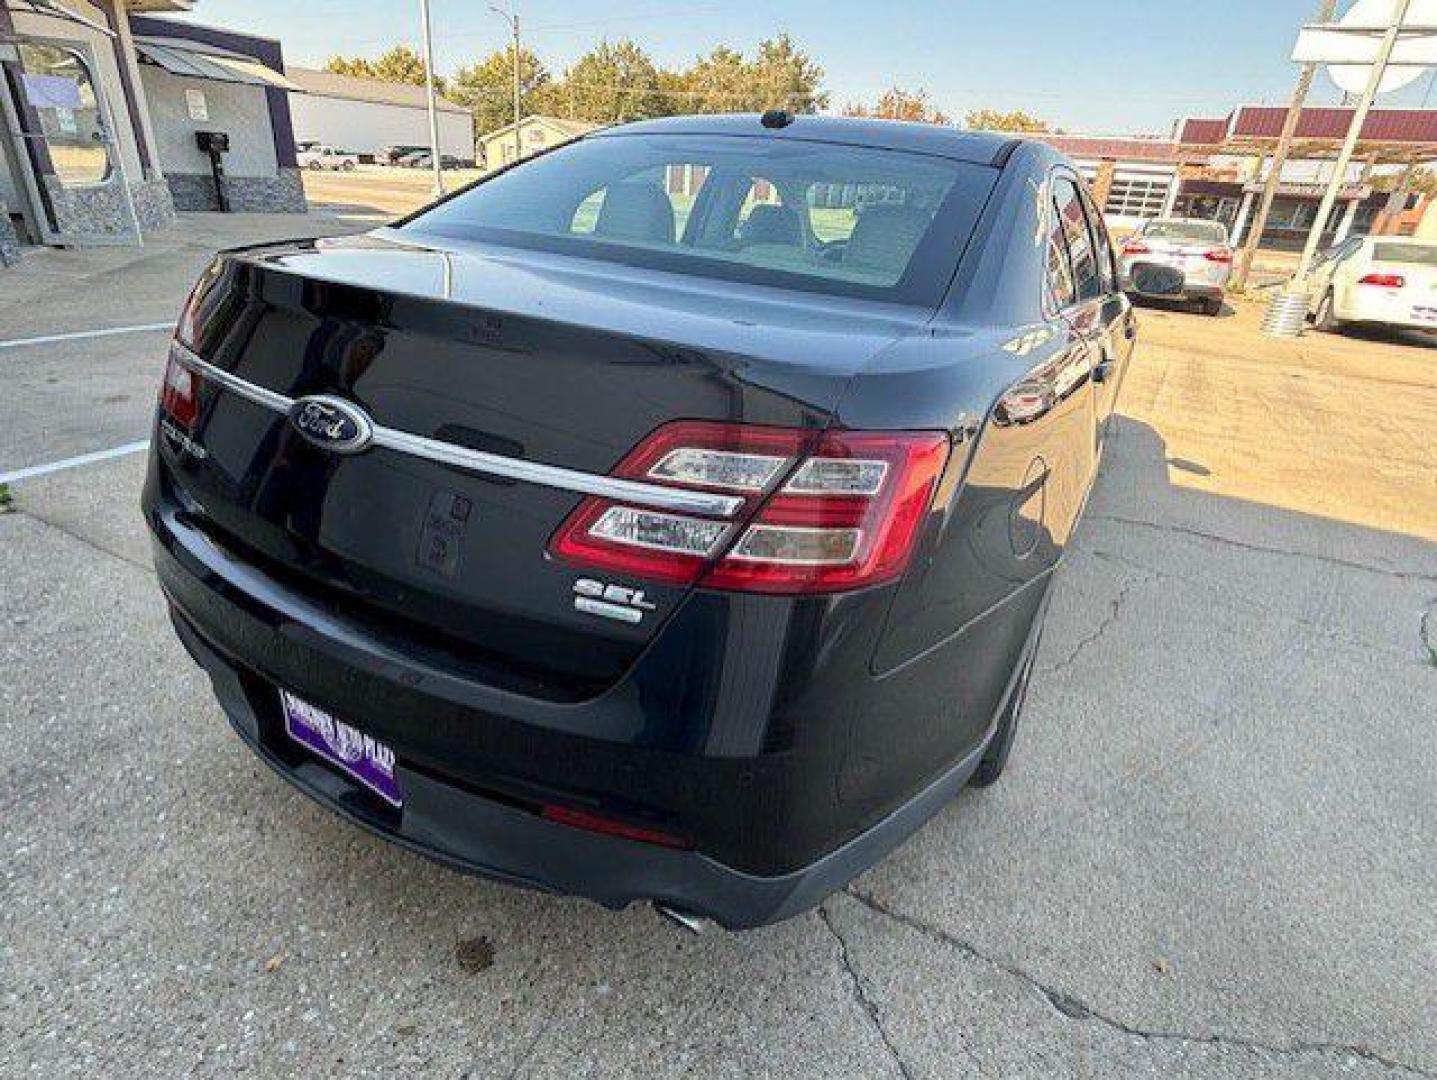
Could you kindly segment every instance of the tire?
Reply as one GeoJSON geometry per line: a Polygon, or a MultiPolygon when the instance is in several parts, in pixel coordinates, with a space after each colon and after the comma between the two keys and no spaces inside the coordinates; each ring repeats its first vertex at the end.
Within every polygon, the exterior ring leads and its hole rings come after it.
{"type": "Polygon", "coordinates": [[[1201,307],[1202,313],[1210,317],[1217,317],[1221,315],[1224,307],[1224,300],[1220,297],[1207,298],[1203,300],[1201,307]]]}
{"type": "Polygon", "coordinates": [[[968,786],[975,788],[984,788],[996,783],[1003,773],[1011,751],[1038,651],[1038,641],[1035,639],[1004,708],[995,733],[986,749],[978,767],[968,781],[968,786]]]}
{"type": "Polygon", "coordinates": [[[354,163],[350,161],[344,161],[341,165],[341,170],[345,172],[353,171],[355,167],[354,163]]]}
{"type": "Polygon", "coordinates": [[[321,163],[317,161],[311,161],[306,167],[311,171],[322,171],[323,167],[321,163]]]}
{"type": "Polygon", "coordinates": [[[1323,332],[1332,333],[1340,332],[1342,324],[1334,315],[1335,300],[1332,289],[1328,289],[1324,294],[1314,315],[1313,322],[1316,329],[1323,332]]]}

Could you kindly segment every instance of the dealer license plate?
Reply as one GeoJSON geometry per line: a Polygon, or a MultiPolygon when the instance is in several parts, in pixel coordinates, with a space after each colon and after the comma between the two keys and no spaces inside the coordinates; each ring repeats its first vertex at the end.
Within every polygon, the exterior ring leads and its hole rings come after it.
{"type": "Polygon", "coordinates": [[[282,689],[280,695],[286,730],[291,739],[330,763],[395,807],[402,807],[403,799],[394,771],[395,755],[388,746],[282,689]]]}

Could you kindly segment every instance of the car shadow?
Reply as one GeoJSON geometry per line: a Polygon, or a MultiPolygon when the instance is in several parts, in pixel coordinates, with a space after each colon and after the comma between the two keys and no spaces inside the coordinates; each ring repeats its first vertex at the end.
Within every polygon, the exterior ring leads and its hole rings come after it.
{"type": "Polygon", "coordinates": [[[1431,331],[1387,326],[1376,324],[1353,324],[1343,326],[1337,333],[1352,339],[1378,344],[1402,346],[1413,348],[1426,349],[1437,347],[1437,328],[1431,331]]]}

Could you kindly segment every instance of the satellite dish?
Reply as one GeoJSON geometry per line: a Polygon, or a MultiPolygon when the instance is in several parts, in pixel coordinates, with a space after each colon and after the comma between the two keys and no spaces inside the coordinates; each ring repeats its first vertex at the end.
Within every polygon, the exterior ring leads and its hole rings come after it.
{"type": "MultiPolygon", "coordinates": [[[[1390,27],[1395,8],[1393,0],[1356,0],[1338,23],[1343,26],[1390,27]]],[[[1370,65],[1361,64],[1329,64],[1326,70],[1335,84],[1347,94],[1360,94],[1365,90],[1371,71],[1370,65]]],[[[1389,93],[1405,87],[1422,76],[1427,69],[1422,66],[1401,65],[1393,63],[1389,65],[1379,85],[1378,94],[1389,93]]],[[[1413,0],[1402,25],[1429,27],[1437,26],[1437,0],[1413,0]]]]}

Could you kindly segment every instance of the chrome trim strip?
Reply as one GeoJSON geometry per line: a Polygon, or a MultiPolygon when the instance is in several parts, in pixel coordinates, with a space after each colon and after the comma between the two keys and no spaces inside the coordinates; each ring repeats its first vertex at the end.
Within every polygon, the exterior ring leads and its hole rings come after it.
{"type": "Polygon", "coordinates": [[[172,341],[171,353],[184,364],[194,369],[208,380],[254,403],[278,412],[287,414],[294,403],[294,399],[246,381],[205,361],[178,341],[172,341]]]}
{"type": "MultiPolygon", "coordinates": [[[[582,494],[608,498],[651,508],[731,518],[745,502],[741,497],[678,489],[615,477],[600,475],[476,450],[374,424],[372,445],[471,472],[582,494]]],[[[270,410],[287,415],[296,400],[246,381],[207,362],[177,341],[172,343],[172,354],[186,366],[225,389],[270,410]]]]}

